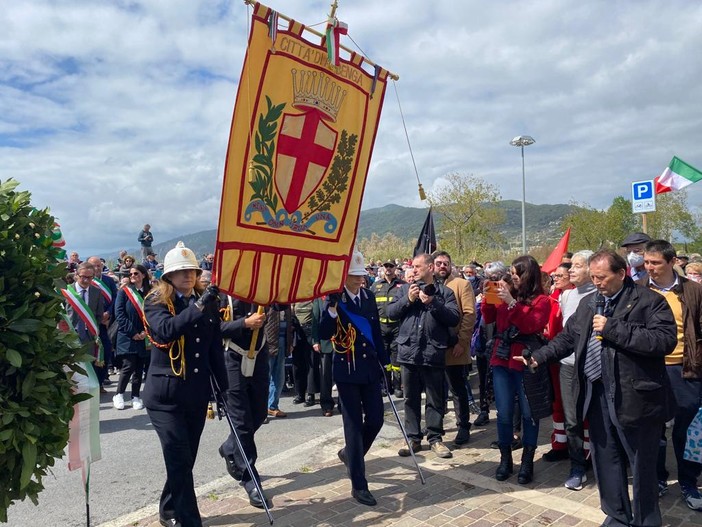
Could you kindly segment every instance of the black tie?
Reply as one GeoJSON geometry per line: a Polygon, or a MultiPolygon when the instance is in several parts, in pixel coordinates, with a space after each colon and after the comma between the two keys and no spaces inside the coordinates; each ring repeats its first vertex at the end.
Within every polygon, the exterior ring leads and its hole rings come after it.
{"type": "MultiPolygon", "coordinates": [[[[80,325],[81,329],[81,333],[82,333],[85,339],[88,335],[87,324],[81,320],[80,325]]],[[[81,298],[86,305],[87,305],[87,301],[86,296],[87,290],[85,289],[81,289],[80,294],[81,298]]]]}
{"type": "Polygon", "coordinates": [[[357,295],[355,299],[355,303],[358,309],[360,310],[361,308],[361,302],[360,295],[357,295]]]}

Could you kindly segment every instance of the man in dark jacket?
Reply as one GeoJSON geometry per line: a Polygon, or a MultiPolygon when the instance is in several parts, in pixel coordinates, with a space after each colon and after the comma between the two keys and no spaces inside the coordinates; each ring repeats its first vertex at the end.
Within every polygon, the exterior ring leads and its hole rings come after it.
{"type": "Polygon", "coordinates": [[[381,392],[384,368],[389,362],[382,340],[376,302],[373,293],[362,286],[365,282],[366,271],[363,265],[363,255],[359,252],[354,252],[342,292],[330,295],[322,311],[319,332],[319,338],[331,340],[334,346],[333,361],[333,378],[337,386],[343,422],[345,445],[337,454],[346,467],[352,483],[352,497],[361,504],[373,507],[377,502],[369,491],[365,473],[364,457],[383,425],[383,406],[381,392]]]}
{"type": "Polygon", "coordinates": [[[589,418],[591,450],[602,510],[608,517],[603,526],[661,526],[655,463],[651,461],[657,454],[661,428],[672,415],[672,398],[665,365],[665,356],[675,348],[677,330],[672,312],[662,296],[636,284],[626,274],[626,261],[611,250],[600,250],[589,258],[590,275],[598,293],[584,299],[568,321],[565,329],[548,344],[533,353],[533,360],[536,365],[560,359],[575,352],[575,391],[577,403],[578,420],[589,418]],[[628,494],[627,460],[631,467],[634,493],[632,501],[628,494]]]}
{"type": "MultiPolygon", "coordinates": [[[[422,430],[420,426],[421,416],[421,394],[423,387],[426,393],[426,422],[427,438],[434,453],[443,458],[451,458],[452,454],[442,441],[443,429],[445,357],[449,342],[449,328],[456,327],[462,318],[453,291],[435,282],[433,257],[428,254],[418,254],[413,261],[415,283],[404,285],[387,308],[388,317],[401,321],[398,341],[398,361],[400,365],[405,398],[405,426],[413,452],[421,451],[422,430]]],[[[410,456],[408,448],[401,448],[398,455],[410,456]]]]}
{"type": "Polygon", "coordinates": [[[405,282],[396,276],[396,265],[393,260],[388,260],[383,264],[384,270],[384,277],[376,280],[370,288],[375,295],[378,308],[383,339],[386,351],[389,355],[391,362],[391,368],[386,375],[389,381],[390,387],[394,392],[395,396],[399,398],[403,397],[401,386],[400,372],[400,368],[397,362],[397,338],[399,335],[399,320],[395,320],[388,317],[386,310],[388,305],[399,292],[401,287],[405,282]]]}
{"type": "MultiPolygon", "coordinates": [[[[702,469],[700,464],[684,459],[684,451],[687,440],[687,429],[697,413],[702,397],[702,348],[699,344],[702,340],[702,286],[678,275],[674,269],[676,258],[676,251],[670,243],[664,240],[654,240],[646,243],[644,255],[644,266],[648,277],[641,284],[662,295],[670,306],[674,315],[677,327],[681,329],[677,345],[672,353],[666,356],[665,360],[667,372],[676,401],[675,421],[672,427],[672,442],[678,468],[678,479],[683,499],[689,508],[695,510],[702,510],[702,497],[697,487],[697,480],[702,469]]],[[[665,493],[668,488],[667,482],[668,472],[665,467],[666,451],[666,431],[664,427],[658,459],[659,495],[665,493]]]]}

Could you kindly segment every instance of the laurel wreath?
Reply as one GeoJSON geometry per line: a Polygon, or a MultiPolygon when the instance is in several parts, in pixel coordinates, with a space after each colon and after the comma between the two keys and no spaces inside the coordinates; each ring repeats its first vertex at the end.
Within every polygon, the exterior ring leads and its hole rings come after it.
{"type": "Polygon", "coordinates": [[[267,109],[265,115],[261,112],[258,122],[258,129],[255,135],[255,148],[257,153],[253,158],[253,169],[254,173],[249,182],[253,191],[252,200],[259,199],[269,207],[274,214],[278,206],[278,195],[274,192],[273,179],[273,157],[275,149],[275,138],[278,126],[278,121],[286,104],[273,105],[271,99],[266,95],[267,109]]]}
{"type": "Polygon", "coordinates": [[[303,221],[307,220],[314,213],[320,211],[326,211],[330,210],[332,205],[341,202],[341,193],[345,191],[348,187],[349,174],[353,167],[353,160],[355,153],[358,136],[355,134],[348,134],[347,130],[342,130],[340,139],[332,165],[329,177],[325,179],[321,186],[309,199],[307,203],[309,210],[303,217],[303,221]]]}

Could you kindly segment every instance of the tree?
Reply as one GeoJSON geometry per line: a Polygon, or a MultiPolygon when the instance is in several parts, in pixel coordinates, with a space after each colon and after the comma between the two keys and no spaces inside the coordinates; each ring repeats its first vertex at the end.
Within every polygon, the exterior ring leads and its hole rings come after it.
{"type": "Polygon", "coordinates": [[[495,207],[501,198],[496,187],[475,176],[458,173],[450,173],[444,177],[447,183],[437,186],[428,193],[428,200],[436,212],[438,241],[442,249],[450,253],[454,261],[458,262],[480,257],[488,251],[500,248],[501,236],[495,228],[504,222],[504,212],[495,207]]]}
{"type": "Polygon", "coordinates": [[[648,234],[655,239],[664,239],[673,242],[675,238],[682,237],[688,240],[697,238],[700,232],[695,220],[687,205],[687,192],[682,190],[656,195],[656,212],[647,214],[648,234]]]}
{"type": "Polygon", "coordinates": [[[42,479],[57,458],[62,457],[69,437],[68,425],[73,413],[73,405],[86,396],[73,394],[70,373],[80,371],[77,363],[86,359],[75,334],[59,332],[56,327],[63,318],[64,311],[62,297],[57,288],[65,285],[62,281],[66,271],[65,265],[56,263],[61,250],[52,246],[53,217],[46,211],[38,211],[31,206],[29,192],[16,192],[17,181],[0,182],[0,493],[0,522],[7,522],[7,509],[13,501],[29,497],[36,505],[38,493],[43,489],[42,479]]]}
{"type": "Polygon", "coordinates": [[[597,250],[607,245],[609,238],[609,230],[606,212],[592,208],[588,204],[571,202],[571,204],[580,207],[581,209],[564,217],[561,224],[563,232],[570,226],[571,230],[569,245],[569,251],[573,252],[584,249],[597,250]]]}
{"type": "Polygon", "coordinates": [[[381,237],[374,233],[368,238],[359,240],[357,244],[367,263],[371,260],[380,260],[385,261],[389,259],[412,257],[415,240],[404,240],[392,233],[387,233],[381,237]]]}

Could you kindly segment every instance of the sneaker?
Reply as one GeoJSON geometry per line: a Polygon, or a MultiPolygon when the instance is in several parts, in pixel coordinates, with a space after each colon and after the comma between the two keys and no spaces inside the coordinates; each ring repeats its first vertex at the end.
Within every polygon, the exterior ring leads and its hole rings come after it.
{"type": "Polygon", "coordinates": [[[668,484],[666,480],[659,480],[658,483],[658,493],[659,497],[661,497],[667,493],[668,489],[668,484]]]}
{"type": "Polygon", "coordinates": [[[682,498],[690,509],[698,511],[702,511],[702,496],[696,486],[681,486],[682,498]]]}
{"type": "Polygon", "coordinates": [[[570,474],[564,485],[568,489],[576,491],[582,490],[584,484],[587,480],[587,476],[580,471],[574,470],[570,472],[570,474]]]}
{"type": "Polygon", "coordinates": [[[132,408],[135,410],[140,410],[144,408],[144,405],[142,400],[138,397],[133,397],[132,400],[132,408]]]}
{"type": "Polygon", "coordinates": [[[487,412],[480,412],[477,418],[475,419],[474,424],[476,426],[483,426],[489,423],[490,419],[489,418],[489,413],[487,412]]]}
{"type": "Polygon", "coordinates": [[[482,413],[479,406],[477,402],[473,401],[469,403],[469,409],[470,413],[472,413],[478,415],[482,413]]]}
{"type": "Polygon", "coordinates": [[[122,410],[125,408],[125,404],[123,394],[119,394],[114,395],[113,398],[113,404],[114,408],[118,410],[122,410]]]}
{"type": "MultiPolygon", "coordinates": [[[[421,452],[422,448],[421,441],[410,440],[410,445],[413,453],[421,452]]],[[[411,454],[409,448],[403,447],[398,450],[398,455],[402,457],[409,457],[411,454]]]]}
{"type": "Polygon", "coordinates": [[[452,453],[445,444],[441,441],[437,441],[431,444],[431,450],[440,458],[452,458],[452,453]]]}

